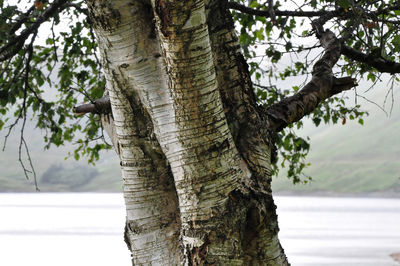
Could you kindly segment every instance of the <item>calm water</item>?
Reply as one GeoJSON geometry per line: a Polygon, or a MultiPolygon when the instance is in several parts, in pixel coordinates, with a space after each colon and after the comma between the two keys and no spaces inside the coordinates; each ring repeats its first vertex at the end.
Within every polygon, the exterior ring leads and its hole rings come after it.
{"type": "MultiPolygon", "coordinates": [[[[122,234],[124,223],[124,212],[122,194],[75,194],[71,193],[57,194],[37,193],[33,194],[0,194],[0,266],[20,266],[24,265],[41,266],[79,266],[83,265],[110,266],[130,266],[129,254],[124,244],[122,234]]],[[[400,199],[334,198],[306,197],[275,197],[277,205],[281,231],[280,238],[292,265],[372,265],[376,266],[397,265],[388,255],[400,252],[400,199]]]]}

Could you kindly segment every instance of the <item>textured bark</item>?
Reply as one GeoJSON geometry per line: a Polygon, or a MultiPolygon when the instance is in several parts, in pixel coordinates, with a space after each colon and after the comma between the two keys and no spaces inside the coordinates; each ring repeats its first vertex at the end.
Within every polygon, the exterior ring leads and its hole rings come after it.
{"type": "Polygon", "coordinates": [[[271,152],[272,144],[264,122],[260,116],[246,62],[240,50],[240,46],[235,31],[231,15],[225,7],[225,1],[211,0],[208,4],[208,25],[211,33],[212,47],[219,85],[227,119],[237,147],[242,157],[250,168],[249,181],[245,186],[251,193],[247,196],[242,198],[243,202],[242,210],[246,215],[244,222],[247,229],[246,235],[254,237],[244,249],[246,255],[244,265],[258,264],[263,265],[283,265],[288,264],[287,260],[277,238],[278,228],[275,207],[271,193],[271,152]]]}
{"type": "Polygon", "coordinates": [[[270,188],[270,142],[261,129],[265,124],[259,115],[246,64],[240,50],[232,21],[225,9],[224,2],[199,0],[181,1],[154,0],[150,3],[146,1],[88,1],[89,13],[95,26],[103,60],[115,127],[109,127],[114,135],[121,161],[127,210],[126,240],[131,251],[134,265],[202,265],[206,264],[225,265],[283,265],[288,264],[278,239],[277,218],[270,188]]]}
{"type": "Polygon", "coordinates": [[[130,76],[132,72],[139,71],[151,76],[152,65],[146,63],[146,58],[141,56],[140,50],[147,49],[157,55],[146,42],[148,36],[151,32],[152,17],[147,6],[138,2],[122,1],[95,1],[87,1],[91,17],[95,24],[107,81],[107,88],[110,97],[117,141],[117,148],[120,155],[122,173],[124,184],[124,192],[127,214],[125,233],[125,240],[132,253],[132,261],[134,265],[159,265],[163,264],[172,265],[180,264],[181,258],[179,239],[179,211],[177,207],[177,198],[170,168],[160,147],[152,132],[152,122],[135,88],[137,80],[133,80],[130,76]]]}
{"type": "Polygon", "coordinates": [[[173,109],[177,131],[171,132],[162,127],[160,133],[172,135],[175,139],[167,143],[161,141],[161,145],[166,147],[166,157],[171,164],[178,196],[182,222],[181,235],[184,247],[186,264],[218,263],[228,265],[243,264],[241,249],[241,235],[233,225],[227,230],[227,224],[235,222],[227,219],[228,208],[230,201],[230,195],[235,191],[240,189],[240,183],[246,182],[248,169],[242,161],[234,143],[228,127],[218,89],[203,1],[154,1],[154,8],[158,23],[161,44],[169,78],[169,86],[173,99],[173,109]]]}

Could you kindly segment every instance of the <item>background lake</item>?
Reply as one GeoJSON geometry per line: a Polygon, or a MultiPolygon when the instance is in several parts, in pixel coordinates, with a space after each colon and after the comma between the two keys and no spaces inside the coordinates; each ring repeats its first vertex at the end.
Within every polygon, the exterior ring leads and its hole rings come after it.
{"type": "MultiPolygon", "coordinates": [[[[103,266],[109,265],[130,266],[129,254],[123,240],[123,232],[125,212],[122,194],[78,193],[33,193],[29,194],[3,193],[0,197],[0,265],[9,266],[31,265],[36,266],[72,266],[90,265],[103,266]]],[[[400,252],[400,199],[359,198],[298,197],[286,196],[275,196],[279,217],[281,242],[292,265],[372,265],[376,266],[397,265],[389,255],[400,252]]]]}

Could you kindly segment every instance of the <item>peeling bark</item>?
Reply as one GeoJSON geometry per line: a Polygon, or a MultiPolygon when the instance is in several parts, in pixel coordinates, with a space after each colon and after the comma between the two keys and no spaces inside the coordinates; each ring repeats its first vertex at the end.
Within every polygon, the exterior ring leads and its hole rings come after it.
{"type": "Polygon", "coordinates": [[[265,125],[259,114],[246,63],[242,55],[234,29],[223,2],[209,1],[195,0],[186,1],[156,0],[151,2],[143,1],[88,1],[89,11],[93,20],[111,19],[105,25],[95,24],[103,61],[112,110],[114,128],[124,181],[124,191],[127,207],[127,220],[125,239],[132,253],[134,264],[179,265],[288,265],[287,261],[278,239],[277,217],[270,189],[270,141],[261,130],[265,125]]]}

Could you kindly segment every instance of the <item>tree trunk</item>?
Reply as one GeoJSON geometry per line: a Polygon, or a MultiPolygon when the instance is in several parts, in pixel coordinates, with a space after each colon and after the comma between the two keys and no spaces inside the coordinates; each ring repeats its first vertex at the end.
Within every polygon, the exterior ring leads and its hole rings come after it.
{"type": "Polygon", "coordinates": [[[121,161],[127,215],[125,239],[132,254],[133,265],[201,265],[205,264],[226,265],[288,265],[287,260],[277,236],[278,231],[277,218],[270,188],[271,174],[271,142],[265,129],[268,122],[262,120],[259,114],[246,63],[241,53],[231,16],[225,7],[225,1],[209,0],[170,1],[166,0],[138,1],[116,0],[87,0],[91,21],[96,31],[112,107],[114,130],[113,140],[121,161]]]}

